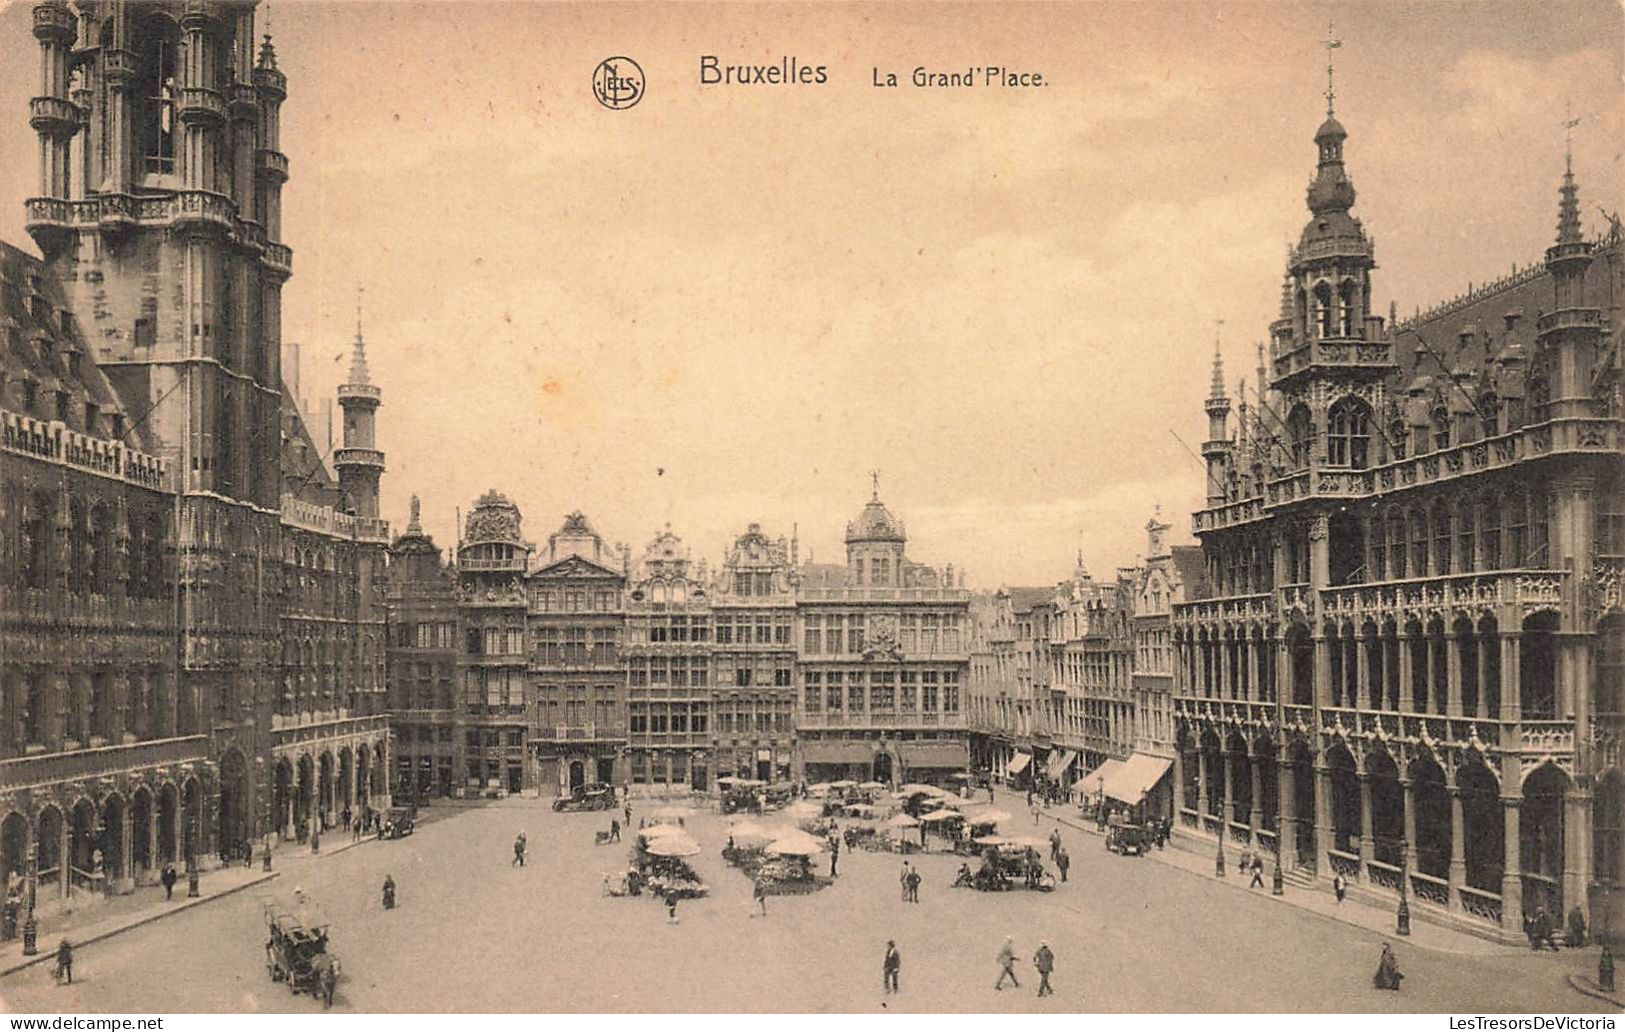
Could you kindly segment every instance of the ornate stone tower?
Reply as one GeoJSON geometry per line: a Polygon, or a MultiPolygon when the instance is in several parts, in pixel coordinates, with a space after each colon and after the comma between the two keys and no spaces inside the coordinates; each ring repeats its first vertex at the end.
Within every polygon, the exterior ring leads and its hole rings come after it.
{"type": "Polygon", "coordinates": [[[375,426],[376,412],[381,402],[381,390],[370,382],[365,356],[364,342],[358,311],[357,329],[347,381],[338,388],[339,403],[343,410],[343,446],[335,454],[334,463],[342,490],[357,516],[377,519],[379,511],[379,480],[385,468],[384,453],[376,448],[375,426]]]}
{"type": "Polygon", "coordinates": [[[1207,501],[1209,506],[1223,505],[1226,499],[1226,483],[1231,471],[1233,446],[1229,439],[1227,425],[1232,402],[1225,392],[1222,359],[1216,334],[1210,395],[1203,405],[1209,420],[1208,439],[1202,444],[1202,452],[1207,468],[1207,501]]]}
{"type": "Polygon", "coordinates": [[[33,8],[34,33],[40,44],[42,95],[31,102],[31,122],[40,139],[40,194],[26,202],[26,224],[57,280],[69,286],[71,305],[135,418],[154,429],[181,477],[180,487],[274,509],[279,499],[280,297],[292,257],[279,238],[280,191],[288,165],[279,147],[278,111],[287,89],[268,38],[253,65],[254,1],[106,0],[68,5],[54,0],[33,8]]]}
{"type": "Polygon", "coordinates": [[[1560,197],[1556,244],[1546,251],[1546,266],[1553,278],[1553,309],[1537,319],[1537,342],[1531,379],[1536,391],[1529,404],[1547,411],[1530,413],[1535,420],[1591,416],[1592,408],[1591,374],[1604,338],[1602,310],[1585,302],[1585,279],[1592,260],[1593,245],[1583,239],[1576,185],[1570,153],[1566,158],[1560,197]]]}

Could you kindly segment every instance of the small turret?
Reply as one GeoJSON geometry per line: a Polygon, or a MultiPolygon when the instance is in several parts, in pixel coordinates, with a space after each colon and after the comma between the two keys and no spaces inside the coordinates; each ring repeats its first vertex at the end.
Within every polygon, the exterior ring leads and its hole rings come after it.
{"type": "Polygon", "coordinates": [[[356,515],[375,519],[379,512],[379,481],[385,468],[384,453],[376,448],[376,413],[381,401],[381,390],[371,383],[365,353],[365,343],[362,331],[360,303],[358,299],[356,336],[352,348],[351,363],[347,381],[339,386],[338,399],[344,413],[343,430],[343,446],[335,454],[334,461],[341,487],[356,515]]]}

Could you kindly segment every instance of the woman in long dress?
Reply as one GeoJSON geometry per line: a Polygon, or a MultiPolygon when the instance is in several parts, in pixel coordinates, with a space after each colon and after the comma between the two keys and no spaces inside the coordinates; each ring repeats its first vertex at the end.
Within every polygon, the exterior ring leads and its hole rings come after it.
{"type": "Polygon", "coordinates": [[[1398,970],[1397,962],[1390,944],[1385,942],[1383,945],[1379,965],[1373,978],[1373,987],[1379,989],[1399,990],[1400,986],[1400,980],[1405,976],[1398,970]]]}

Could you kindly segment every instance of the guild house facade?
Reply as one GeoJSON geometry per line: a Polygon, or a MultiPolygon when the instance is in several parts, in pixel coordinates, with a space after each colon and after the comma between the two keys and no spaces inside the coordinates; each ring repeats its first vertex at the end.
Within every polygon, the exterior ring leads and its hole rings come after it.
{"type": "Polygon", "coordinates": [[[378,483],[385,464],[373,431],[382,393],[369,380],[359,327],[347,383],[340,390],[344,441],[329,461],[307,432],[281,374],[280,294],[293,262],[281,235],[281,107],[290,90],[269,37],[255,41],[255,4],[101,2],[97,4],[40,3],[31,12],[41,80],[28,117],[39,138],[38,193],[26,201],[26,225],[41,257],[5,246],[0,257],[0,721],[0,872],[37,872],[41,907],[61,906],[77,894],[126,891],[171,861],[202,866],[269,833],[291,834],[384,793],[388,738],[384,691],[386,526],[378,517],[378,483]]]}
{"type": "Polygon", "coordinates": [[[1279,312],[1250,397],[1240,389],[1240,426],[1231,433],[1232,401],[1216,357],[1208,402],[1208,502],[1192,519],[1205,556],[1205,596],[1173,603],[1176,789],[1182,838],[1202,849],[1251,846],[1278,856],[1290,879],[1323,885],[1340,872],[1356,894],[1392,905],[1403,897],[1420,916],[1514,940],[1526,915],[1581,907],[1595,926],[1603,902],[1624,873],[1625,758],[1620,755],[1625,689],[1625,466],[1621,430],[1618,222],[1600,239],[1583,233],[1576,177],[1565,169],[1557,193],[1557,238],[1539,261],[1403,322],[1373,314],[1374,244],[1352,212],[1356,195],[1343,161],[1347,133],[1330,111],[1313,138],[1319,162],[1308,190],[1309,219],[1288,261],[1279,312]]]}

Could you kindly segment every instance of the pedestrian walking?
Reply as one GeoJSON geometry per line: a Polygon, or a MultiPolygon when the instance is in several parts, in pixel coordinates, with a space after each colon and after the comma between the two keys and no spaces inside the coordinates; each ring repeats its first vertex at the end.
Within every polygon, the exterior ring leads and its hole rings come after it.
{"type": "Polygon", "coordinates": [[[57,966],[54,972],[54,976],[59,984],[72,985],[73,948],[70,942],[65,938],[60,942],[57,952],[57,966]]]}
{"type": "Polygon", "coordinates": [[[514,856],[510,866],[525,867],[526,841],[525,835],[522,831],[516,839],[513,846],[514,856]]]}
{"type": "Polygon", "coordinates": [[[903,860],[900,874],[900,900],[907,902],[909,897],[909,891],[908,886],[909,882],[910,866],[907,860],[903,860]]]}
{"type": "Polygon", "coordinates": [[[995,792],[993,784],[990,780],[987,786],[988,801],[991,805],[995,800],[995,792]]]}
{"type": "Polygon", "coordinates": [[[1041,810],[1040,806],[1036,802],[1030,803],[1030,808],[1033,824],[1036,825],[1039,823],[1041,810]]]}
{"type": "Polygon", "coordinates": [[[830,867],[829,876],[832,878],[837,877],[838,847],[832,849],[830,856],[830,867]]]}
{"type": "Polygon", "coordinates": [[[753,897],[759,909],[760,916],[767,916],[766,897],[766,893],[765,882],[761,877],[757,877],[754,881],[753,890],[753,897]]]}
{"type": "Polygon", "coordinates": [[[160,879],[166,894],[166,900],[171,900],[172,896],[173,888],[178,878],[178,876],[173,863],[166,863],[161,874],[160,879]]]}
{"type": "Polygon", "coordinates": [[[624,804],[623,814],[624,818],[624,827],[631,828],[632,810],[629,795],[624,804]]]}
{"type": "Polygon", "coordinates": [[[1254,855],[1251,864],[1251,880],[1248,888],[1263,888],[1263,862],[1260,855],[1254,855]]]}
{"type": "Polygon", "coordinates": [[[915,870],[910,869],[907,879],[907,897],[909,901],[916,904],[920,902],[919,897],[919,887],[922,879],[919,873],[915,870]]]}
{"type": "Polygon", "coordinates": [[[887,947],[883,963],[883,979],[884,991],[889,994],[899,992],[900,955],[893,940],[888,940],[887,947]]]}
{"type": "Polygon", "coordinates": [[[610,833],[610,840],[618,842],[622,839],[620,834],[621,826],[618,820],[612,818],[610,833]]]}
{"type": "Polygon", "coordinates": [[[1586,945],[1587,937],[1587,929],[1584,916],[1576,903],[1570,911],[1568,918],[1568,930],[1565,941],[1568,946],[1578,948],[1586,945]]]}
{"type": "Polygon", "coordinates": [[[1397,991],[1400,987],[1400,980],[1405,976],[1398,970],[1397,961],[1389,943],[1383,942],[1379,965],[1373,977],[1373,987],[1377,989],[1384,989],[1397,991]]]}
{"type": "Polygon", "coordinates": [[[264,848],[262,855],[262,872],[270,872],[272,869],[272,853],[269,843],[264,848]]]}
{"type": "Polygon", "coordinates": [[[1019,981],[1016,977],[1014,970],[1015,961],[1015,953],[1013,945],[1013,937],[1006,936],[997,954],[997,960],[1001,969],[1000,974],[995,984],[995,990],[1002,990],[1005,978],[1008,977],[1014,987],[1019,988],[1019,981]]]}
{"type": "Polygon", "coordinates": [[[1052,830],[1050,838],[1050,855],[1053,862],[1057,860],[1061,847],[1061,839],[1058,828],[1052,830]]]}
{"type": "Polygon", "coordinates": [[[1063,846],[1056,855],[1055,862],[1060,873],[1062,883],[1066,882],[1070,863],[1070,856],[1063,846]]]}
{"type": "Polygon", "coordinates": [[[1334,874],[1332,885],[1336,901],[1339,905],[1344,901],[1347,890],[1347,881],[1343,874],[1339,871],[1334,874]]]}
{"type": "Polygon", "coordinates": [[[668,923],[673,925],[678,924],[677,911],[678,898],[675,891],[668,891],[664,901],[668,911],[668,923]]]}
{"type": "Polygon", "coordinates": [[[1037,992],[1038,997],[1054,994],[1049,979],[1054,967],[1054,956],[1046,940],[1042,942],[1034,958],[1035,969],[1039,972],[1041,980],[1037,992]]]}

